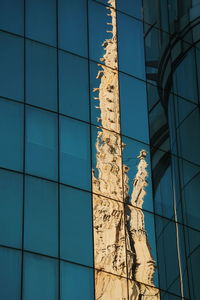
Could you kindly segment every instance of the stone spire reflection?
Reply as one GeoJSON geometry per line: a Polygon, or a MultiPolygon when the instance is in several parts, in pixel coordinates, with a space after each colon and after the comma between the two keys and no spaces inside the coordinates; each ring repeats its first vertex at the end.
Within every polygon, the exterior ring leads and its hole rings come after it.
{"type": "Polygon", "coordinates": [[[133,191],[131,197],[131,204],[125,210],[123,201],[128,198],[129,184],[128,172],[129,168],[122,163],[122,149],[126,146],[121,142],[120,129],[120,110],[119,97],[118,74],[117,36],[116,15],[116,4],[115,0],[109,0],[108,14],[109,20],[107,33],[112,35],[102,43],[105,51],[104,57],[100,59],[105,65],[99,64],[100,69],[96,78],[100,80],[99,86],[94,88],[95,97],[93,101],[98,101],[97,109],[99,109],[100,115],[98,119],[100,127],[98,126],[96,142],[96,167],[93,171],[92,177],[93,199],[94,245],[95,280],[96,300],[108,300],[159,299],[159,294],[157,289],[153,285],[153,275],[155,271],[155,263],[152,258],[145,228],[144,215],[141,209],[144,201],[147,173],[146,169],[147,165],[145,158],[147,154],[145,150],[140,150],[138,169],[133,185],[133,191]],[[127,275],[130,280],[129,288],[127,291],[127,275]]]}

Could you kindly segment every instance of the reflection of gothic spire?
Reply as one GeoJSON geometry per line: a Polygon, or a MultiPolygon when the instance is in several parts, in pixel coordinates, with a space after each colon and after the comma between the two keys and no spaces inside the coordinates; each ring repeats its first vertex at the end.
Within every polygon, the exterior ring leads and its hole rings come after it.
{"type": "Polygon", "coordinates": [[[108,15],[111,19],[110,23],[107,23],[109,27],[108,33],[112,33],[112,37],[104,41],[103,46],[105,50],[105,54],[101,60],[106,65],[99,65],[101,68],[96,77],[100,80],[100,85],[92,91],[98,93],[94,98],[100,102],[97,107],[100,111],[100,116],[98,120],[101,124],[102,128],[98,130],[96,144],[96,168],[98,171],[98,177],[93,169],[92,175],[93,197],[94,242],[94,250],[95,268],[99,270],[95,273],[96,289],[96,299],[101,300],[106,300],[110,299],[119,300],[127,300],[126,280],[113,275],[118,275],[126,277],[128,272],[129,279],[139,281],[131,284],[135,287],[130,289],[130,295],[129,300],[134,300],[143,299],[147,300],[160,298],[155,295],[159,292],[153,287],[147,287],[145,284],[153,285],[153,276],[155,268],[155,264],[151,256],[144,224],[144,215],[141,209],[144,200],[147,172],[146,170],[147,164],[145,160],[146,154],[145,150],[141,151],[139,157],[138,171],[133,184],[133,190],[131,198],[131,206],[124,212],[124,207],[122,201],[127,199],[129,188],[128,167],[122,164],[122,149],[126,146],[121,142],[120,129],[120,109],[119,100],[118,69],[116,11],[116,5],[115,0],[109,0],[108,15]],[[125,241],[125,231],[127,236],[125,241]]]}

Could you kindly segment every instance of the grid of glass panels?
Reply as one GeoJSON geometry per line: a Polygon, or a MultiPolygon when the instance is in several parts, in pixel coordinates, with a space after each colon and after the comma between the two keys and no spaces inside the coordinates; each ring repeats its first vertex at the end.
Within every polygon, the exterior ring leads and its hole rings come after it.
{"type": "MultiPolygon", "coordinates": [[[[2,0],[0,4],[0,37],[1,41],[0,58],[1,63],[0,78],[0,136],[1,140],[0,155],[0,251],[1,279],[0,298],[5,299],[41,300],[72,299],[95,299],[94,259],[93,254],[93,215],[91,170],[95,167],[95,145],[98,113],[93,96],[93,88],[99,85],[96,77],[103,52],[102,43],[107,36],[107,1],[81,0],[50,0],[46,1],[32,0],[21,1],[2,0]]],[[[157,269],[154,279],[154,285],[159,288],[161,299],[196,299],[199,294],[198,277],[198,264],[200,260],[199,235],[199,209],[198,192],[200,168],[199,155],[199,77],[200,52],[195,30],[190,36],[183,36],[172,50],[168,58],[172,66],[171,86],[168,91],[165,85],[159,85],[158,67],[165,50],[171,43],[175,21],[185,16],[189,10],[194,14],[193,4],[198,9],[198,1],[184,1],[185,5],[180,12],[178,1],[145,1],[117,0],[118,53],[122,141],[126,144],[123,154],[123,161],[131,170],[129,176],[131,182],[135,177],[139,151],[143,148],[148,151],[148,185],[143,210],[146,222],[146,228],[157,269]],[[184,49],[181,60],[174,64],[184,49]]],[[[125,298],[131,300],[131,280],[128,275],[123,278],[128,291],[125,298]]],[[[118,203],[124,209],[131,209],[130,202],[118,203]]],[[[118,202],[114,199],[106,199],[111,203],[118,202]]],[[[189,21],[184,18],[186,26],[189,21]]]]}

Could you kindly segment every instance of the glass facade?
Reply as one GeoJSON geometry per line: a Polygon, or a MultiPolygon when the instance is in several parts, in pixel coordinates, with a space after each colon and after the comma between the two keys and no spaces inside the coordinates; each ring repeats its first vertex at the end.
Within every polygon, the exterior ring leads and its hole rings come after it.
{"type": "Polygon", "coordinates": [[[28,0],[0,0],[0,142],[0,299],[5,300],[153,300],[198,300],[200,296],[198,278],[200,259],[200,204],[199,200],[200,172],[200,113],[199,109],[200,93],[200,0],[194,0],[28,0]]]}

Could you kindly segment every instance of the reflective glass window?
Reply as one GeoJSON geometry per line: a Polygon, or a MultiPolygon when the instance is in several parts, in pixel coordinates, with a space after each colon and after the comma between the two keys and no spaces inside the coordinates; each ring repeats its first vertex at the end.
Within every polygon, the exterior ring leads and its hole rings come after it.
{"type": "Polygon", "coordinates": [[[0,264],[1,268],[0,275],[0,297],[2,300],[5,299],[20,300],[21,298],[21,252],[19,251],[13,250],[6,248],[0,248],[0,264]]]}
{"type": "Polygon", "coordinates": [[[24,299],[29,300],[58,300],[58,268],[57,261],[53,259],[37,255],[25,253],[24,258],[23,282],[23,295],[24,299]]]}
{"type": "Polygon", "coordinates": [[[136,281],[152,285],[152,283],[156,286],[158,286],[158,277],[156,265],[157,265],[157,259],[155,233],[154,215],[143,211],[144,210],[126,204],[125,209],[125,215],[127,227],[126,231],[127,237],[126,235],[127,244],[126,242],[127,252],[127,258],[129,262],[128,266],[129,278],[131,279],[135,279],[136,281]],[[148,263],[151,261],[155,261],[155,265],[151,265],[152,273],[148,275],[148,263]],[[130,258],[135,254],[135,259],[130,258]],[[147,273],[149,278],[147,280],[147,273]]]}
{"type": "Polygon", "coordinates": [[[153,211],[152,185],[151,178],[150,150],[148,145],[141,143],[129,138],[122,137],[122,143],[124,144],[123,153],[122,151],[123,159],[124,171],[123,173],[125,182],[127,180],[127,191],[125,195],[126,199],[125,200],[126,202],[144,209],[151,211],[153,211]],[[138,202],[135,194],[133,193],[134,189],[137,189],[134,184],[134,182],[138,169],[139,163],[141,166],[139,157],[142,149],[146,151],[146,156],[145,160],[147,164],[142,166],[142,174],[138,173],[139,178],[143,173],[147,172],[146,176],[143,177],[144,182],[143,188],[146,192],[143,199],[142,207],[140,207],[140,201],[138,202]],[[134,200],[133,198],[134,195],[134,200]]]}
{"type": "Polygon", "coordinates": [[[93,300],[94,298],[93,275],[93,270],[88,268],[77,265],[64,262],[61,261],[61,279],[60,277],[61,283],[61,300],[67,299],[71,299],[75,300],[82,299],[93,300]]]}
{"type": "Polygon", "coordinates": [[[88,100],[89,95],[88,88],[89,88],[88,83],[88,61],[77,56],[66,53],[67,52],[59,51],[59,84],[60,108],[60,112],[69,116],[72,116],[82,120],[89,121],[89,98],[88,100]]]}
{"type": "Polygon", "coordinates": [[[106,14],[109,14],[109,10],[107,10],[105,5],[102,5],[97,2],[93,1],[89,1],[89,38],[90,46],[89,44],[90,50],[90,58],[98,62],[102,59],[105,53],[104,47],[102,45],[105,40],[110,38],[112,37],[112,33],[106,31],[110,31],[112,27],[106,23],[112,22],[111,21],[111,17],[106,14]]]}
{"type": "Polygon", "coordinates": [[[16,0],[2,0],[0,3],[0,28],[4,30],[12,32],[23,35],[24,33],[24,1],[22,0],[14,1],[16,0]]]}
{"type": "Polygon", "coordinates": [[[24,98],[24,77],[23,79],[24,73],[24,42],[22,38],[1,32],[0,33],[0,42],[1,46],[0,51],[0,63],[1,67],[0,76],[0,95],[6,97],[13,98],[16,100],[22,101],[24,98]]]}
{"type": "Polygon", "coordinates": [[[57,159],[58,155],[57,142],[58,142],[57,135],[57,117],[55,114],[37,109],[27,107],[26,118],[26,172],[43,177],[53,179],[57,179],[57,159]]]}
{"type": "Polygon", "coordinates": [[[142,0],[134,0],[136,1],[128,0],[117,0],[117,8],[118,10],[126,13],[140,19],[142,18],[142,0]]]}
{"type": "Polygon", "coordinates": [[[198,173],[197,175],[192,178],[190,182],[186,185],[183,191],[183,209],[184,221],[187,225],[197,229],[200,230],[200,220],[199,213],[200,207],[199,194],[200,178],[200,174],[198,173]]]}
{"type": "Polygon", "coordinates": [[[145,142],[149,142],[148,118],[147,111],[147,105],[146,84],[142,81],[140,81],[130,76],[125,75],[121,73],[119,77],[120,81],[120,103],[121,111],[120,109],[121,115],[121,126],[122,134],[145,142]]]}
{"type": "Polygon", "coordinates": [[[61,186],[60,193],[60,229],[61,257],[65,259],[70,261],[74,261],[82,264],[92,266],[93,264],[93,254],[92,231],[92,219],[91,196],[89,193],[78,190],[64,186],[61,186]]]}
{"type": "Polygon", "coordinates": [[[26,44],[26,101],[31,104],[53,110],[57,110],[57,58],[57,54],[56,49],[31,41],[27,41],[26,44]]]}
{"type": "Polygon", "coordinates": [[[198,108],[192,112],[184,121],[179,128],[178,130],[179,152],[180,150],[179,155],[184,158],[199,165],[200,163],[200,158],[199,154],[200,148],[200,133],[198,129],[199,129],[200,125],[200,119],[199,110],[198,108]]]}
{"type": "Polygon", "coordinates": [[[145,72],[144,51],[143,28],[143,23],[125,15],[121,13],[118,13],[118,40],[119,62],[119,70],[124,72],[135,76],[141,78],[145,78],[145,72]]]}
{"type": "Polygon", "coordinates": [[[191,100],[195,102],[198,102],[197,88],[197,78],[195,60],[195,54],[194,50],[191,50],[185,57],[178,66],[174,73],[173,79],[174,91],[174,92],[180,96],[191,100]]]}
{"type": "Polygon", "coordinates": [[[57,256],[58,240],[58,201],[57,197],[58,193],[56,184],[51,182],[27,176],[26,178],[25,193],[25,208],[24,231],[24,245],[25,249],[54,256],[57,256]]]}
{"type": "Polygon", "coordinates": [[[59,37],[59,48],[61,48],[80,55],[87,57],[87,0],[73,0],[75,1],[58,0],[58,15],[59,37]]]}
{"type": "Polygon", "coordinates": [[[192,254],[188,259],[189,278],[190,290],[191,295],[191,299],[198,299],[198,298],[200,294],[199,276],[199,271],[200,253],[200,247],[198,247],[192,254]]]}
{"type": "Polygon", "coordinates": [[[60,117],[60,178],[61,182],[67,184],[85,189],[90,189],[90,136],[89,128],[88,124],[64,117],[60,117]]]}
{"type": "Polygon", "coordinates": [[[21,248],[22,232],[22,212],[23,190],[23,182],[22,175],[10,172],[4,170],[0,170],[0,229],[0,244],[12,246],[16,247],[21,248]]]}
{"type": "Polygon", "coordinates": [[[158,263],[157,261],[158,267],[159,276],[160,284],[160,288],[176,294],[180,296],[180,280],[179,275],[180,273],[178,256],[177,249],[177,243],[176,239],[177,235],[177,228],[174,223],[166,219],[156,216],[155,219],[156,237],[157,243],[158,263]]]}
{"type": "Polygon", "coordinates": [[[26,35],[31,38],[37,40],[38,40],[51,45],[56,45],[56,30],[57,32],[56,25],[56,1],[54,0],[48,0],[44,1],[36,0],[26,0],[26,35]]]}
{"type": "Polygon", "coordinates": [[[23,105],[0,98],[0,134],[1,138],[0,157],[0,165],[4,167],[16,170],[22,170],[23,166],[23,119],[24,109],[23,105]]]}
{"type": "Polygon", "coordinates": [[[92,161],[93,183],[93,191],[111,199],[115,199],[123,202],[122,166],[121,145],[121,136],[114,132],[104,129],[97,127],[92,127],[92,161]]]}

